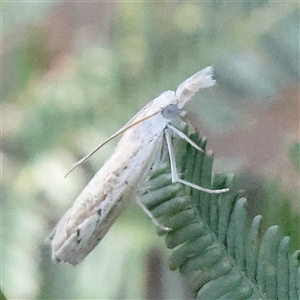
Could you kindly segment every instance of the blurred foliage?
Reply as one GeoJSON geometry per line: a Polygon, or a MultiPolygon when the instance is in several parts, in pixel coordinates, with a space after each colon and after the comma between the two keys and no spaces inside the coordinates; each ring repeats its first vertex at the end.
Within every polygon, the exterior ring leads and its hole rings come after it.
{"type": "Polygon", "coordinates": [[[288,152],[290,160],[292,163],[292,164],[299,175],[300,175],[300,143],[295,143],[290,147],[289,154],[288,152]]]}
{"type": "MultiPolygon", "coordinates": [[[[148,283],[146,258],[152,245],[161,250],[160,259],[164,260],[163,244],[153,235],[154,229],[139,209],[133,206],[122,215],[98,248],[77,269],[51,264],[49,247],[43,241],[65,210],[114,148],[114,141],[65,181],[63,177],[70,166],[124,124],[137,110],[166,89],[173,89],[188,76],[208,65],[214,65],[218,87],[199,93],[189,108],[200,116],[202,131],[219,140],[229,132],[248,130],[254,127],[258,117],[269,120],[269,111],[282,100],[285,107],[291,107],[299,81],[299,9],[297,3],[269,3],[265,1],[230,3],[224,1],[199,3],[193,2],[58,2],[2,2],[2,113],[1,158],[3,171],[1,200],[2,216],[2,288],[8,298],[27,298],[46,299],[69,298],[144,298],[148,283]]],[[[249,170],[251,178],[266,177],[253,189],[265,191],[269,200],[277,190],[277,205],[266,204],[267,224],[284,222],[285,234],[298,235],[299,218],[295,217],[295,224],[288,223],[289,207],[294,198],[286,186],[272,185],[274,178],[288,179],[294,187],[296,172],[279,167],[280,173],[264,172],[256,166],[250,151],[245,151],[245,157],[234,156],[228,165],[223,149],[227,148],[223,145],[217,151],[217,166],[227,166],[229,171],[249,170]],[[253,167],[245,166],[246,159],[251,161],[253,167]]],[[[270,126],[276,130],[276,147],[280,153],[289,154],[295,166],[296,155],[285,146],[298,134],[298,128],[285,126],[292,120],[291,113],[282,116],[280,108],[270,126]]],[[[164,298],[186,298],[186,290],[178,275],[168,271],[165,265],[158,276],[162,278],[164,298]]],[[[256,151],[273,141],[269,139],[257,141],[256,151]]],[[[226,153],[241,145],[234,137],[229,143],[235,146],[226,153]]],[[[247,180],[241,186],[247,190],[247,180]]],[[[264,128],[253,128],[258,133],[264,128]]],[[[276,155],[271,155],[277,166],[276,155]]]]}
{"type": "Polygon", "coordinates": [[[0,300],[7,300],[7,299],[1,291],[0,289],[0,300]]]}
{"type": "Polygon", "coordinates": [[[271,58],[273,62],[277,64],[279,69],[285,72],[299,81],[299,26],[299,10],[295,10],[289,14],[287,18],[283,18],[278,22],[274,26],[271,31],[261,36],[260,42],[262,46],[271,58]]]}
{"type": "Polygon", "coordinates": [[[286,191],[283,190],[278,180],[270,179],[263,182],[263,195],[264,197],[263,202],[261,205],[261,211],[263,215],[267,218],[269,224],[277,224],[282,230],[285,234],[291,237],[291,246],[295,249],[300,249],[300,215],[298,210],[297,212],[297,207],[294,208],[291,204],[289,200],[293,198],[297,199],[298,195],[297,194],[286,191]]]}

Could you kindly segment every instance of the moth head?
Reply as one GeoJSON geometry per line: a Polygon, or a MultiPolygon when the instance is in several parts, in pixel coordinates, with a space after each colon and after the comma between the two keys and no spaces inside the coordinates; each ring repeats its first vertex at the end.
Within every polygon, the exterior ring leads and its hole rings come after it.
{"type": "Polygon", "coordinates": [[[179,110],[177,105],[175,104],[170,104],[163,108],[163,109],[161,113],[163,117],[167,119],[168,120],[172,120],[176,119],[179,115],[179,110]]]}

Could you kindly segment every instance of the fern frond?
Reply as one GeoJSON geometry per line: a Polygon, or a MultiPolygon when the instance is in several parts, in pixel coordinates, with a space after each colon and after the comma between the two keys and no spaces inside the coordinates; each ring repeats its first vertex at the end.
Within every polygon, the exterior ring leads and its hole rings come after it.
{"type": "MultiPolygon", "coordinates": [[[[154,172],[150,181],[151,187],[143,196],[142,201],[162,225],[173,229],[169,232],[158,231],[160,235],[165,235],[166,247],[173,249],[170,259],[170,268],[179,270],[188,280],[192,294],[198,299],[300,299],[300,270],[299,261],[300,251],[296,251],[293,255],[289,256],[289,238],[281,235],[278,226],[271,226],[261,238],[260,232],[261,216],[256,216],[249,227],[247,224],[246,207],[247,202],[242,193],[209,194],[191,189],[178,184],[171,184],[168,164],[166,164],[154,172]]],[[[217,174],[212,181],[213,153],[204,154],[187,145],[186,150],[181,160],[181,169],[184,179],[205,187],[217,189],[229,187],[234,177],[217,174]]],[[[196,133],[189,137],[201,147],[205,148],[206,140],[200,139],[196,133]]]]}

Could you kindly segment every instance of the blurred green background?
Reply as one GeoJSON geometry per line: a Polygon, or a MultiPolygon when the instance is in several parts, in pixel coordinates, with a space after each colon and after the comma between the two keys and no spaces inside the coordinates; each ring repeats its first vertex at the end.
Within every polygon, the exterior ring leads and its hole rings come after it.
{"type": "Polygon", "coordinates": [[[187,107],[189,119],[208,139],[208,146],[215,151],[215,171],[236,173],[236,189],[245,189],[248,200],[249,217],[262,213],[265,227],[275,224],[279,224],[284,235],[290,235],[294,249],[300,248],[299,195],[299,4],[290,2],[228,2],[224,1],[200,2],[150,2],[144,1],[118,2],[1,2],[2,34],[2,104],[1,159],[2,165],[1,288],[9,299],[177,299],[188,298],[187,290],[178,273],[169,271],[167,265],[168,252],[150,221],[134,203],[125,211],[100,244],[79,266],[56,265],[51,262],[49,245],[44,241],[59,219],[85,185],[114,149],[116,141],[106,146],[87,163],[64,179],[65,174],[73,163],[91,150],[119,128],[144,105],[165,90],[174,89],[187,77],[209,65],[214,65],[216,86],[198,93],[187,107]]]}

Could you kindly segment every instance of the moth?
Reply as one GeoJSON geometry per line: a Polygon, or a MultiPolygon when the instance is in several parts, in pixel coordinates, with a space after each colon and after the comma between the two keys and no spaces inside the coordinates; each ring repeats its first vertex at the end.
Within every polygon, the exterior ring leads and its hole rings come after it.
{"type": "MultiPolygon", "coordinates": [[[[156,160],[162,144],[166,141],[170,159],[172,182],[180,182],[193,188],[210,193],[225,193],[229,189],[213,190],[201,187],[181,179],[177,172],[174,151],[172,143],[172,135],[178,135],[200,151],[204,151],[174,125],[174,120],[178,119],[180,111],[199,89],[213,86],[215,82],[212,77],[212,67],[208,67],[190,77],[179,85],[176,91],[165,91],[140,110],[131,120],[112,136],[76,164],[73,169],[85,161],[102,146],[116,136],[123,134],[113,153],[91,180],[64,215],[53,230],[51,243],[52,251],[52,259],[57,262],[67,262],[73,265],[80,263],[97,245],[104,236],[131,199],[136,198],[138,191],[156,160]]],[[[151,218],[151,213],[138,201],[140,205],[151,218]]],[[[158,225],[155,219],[152,220],[158,225]]],[[[171,230],[169,227],[164,230],[171,230]]]]}

